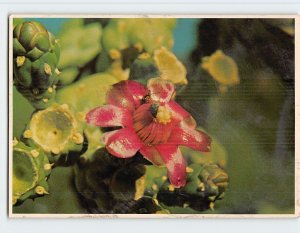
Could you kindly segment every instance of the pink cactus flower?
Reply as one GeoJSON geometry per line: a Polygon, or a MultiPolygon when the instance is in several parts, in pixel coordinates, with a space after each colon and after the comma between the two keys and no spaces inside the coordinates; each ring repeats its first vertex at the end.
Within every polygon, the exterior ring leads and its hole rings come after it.
{"type": "Polygon", "coordinates": [[[123,128],[104,133],[103,140],[108,151],[113,155],[120,158],[129,158],[135,155],[139,151],[144,157],[155,165],[160,166],[166,166],[170,182],[176,187],[183,187],[186,183],[186,163],[179,148],[180,145],[189,147],[195,150],[205,152],[209,151],[211,139],[207,134],[196,129],[196,122],[190,114],[172,99],[175,90],[172,83],[158,78],[148,80],[147,89],[139,83],[131,80],[122,81],[112,86],[107,95],[107,105],[102,106],[94,109],[89,112],[86,117],[86,121],[90,124],[102,127],[112,127],[119,126],[123,128]]]}

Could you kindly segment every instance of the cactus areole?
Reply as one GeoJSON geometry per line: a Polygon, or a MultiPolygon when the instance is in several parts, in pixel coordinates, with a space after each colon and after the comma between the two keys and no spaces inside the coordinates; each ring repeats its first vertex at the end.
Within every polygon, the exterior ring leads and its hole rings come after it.
{"type": "Polygon", "coordinates": [[[190,114],[172,99],[175,89],[173,84],[160,78],[154,78],[149,80],[146,87],[135,81],[128,80],[117,83],[108,91],[106,100],[107,104],[91,110],[86,116],[86,120],[89,124],[102,127],[120,127],[122,128],[104,133],[103,138],[104,143],[108,151],[113,155],[120,158],[129,158],[135,155],[139,151],[144,157],[155,165],[160,166],[166,166],[170,182],[176,187],[181,187],[186,185],[186,163],[179,148],[180,145],[189,147],[197,151],[206,152],[210,151],[210,146],[211,138],[206,134],[196,129],[196,122],[190,114]]]}

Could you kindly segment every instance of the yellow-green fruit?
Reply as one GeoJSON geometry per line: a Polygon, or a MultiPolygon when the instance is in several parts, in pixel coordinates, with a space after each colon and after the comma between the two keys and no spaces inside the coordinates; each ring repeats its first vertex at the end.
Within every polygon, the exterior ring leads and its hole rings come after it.
{"type": "Polygon", "coordinates": [[[25,144],[15,139],[13,145],[13,157],[12,162],[13,166],[12,173],[12,204],[20,203],[28,198],[32,198],[46,194],[48,194],[48,185],[46,180],[49,175],[51,171],[51,166],[47,157],[43,151],[39,148],[26,146],[25,144]]]}
{"type": "Polygon", "coordinates": [[[84,139],[83,135],[82,130],[76,119],[73,115],[67,104],[60,105],[56,104],[53,105],[44,110],[39,111],[34,113],[28,125],[26,130],[24,131],[23,136],[27,141],[30,144],[36,145],[43,149],[49,156],[49,158],[52,162],[60,160],[61,154],[66,154],[71,151],[81,151],[84,139]]]}

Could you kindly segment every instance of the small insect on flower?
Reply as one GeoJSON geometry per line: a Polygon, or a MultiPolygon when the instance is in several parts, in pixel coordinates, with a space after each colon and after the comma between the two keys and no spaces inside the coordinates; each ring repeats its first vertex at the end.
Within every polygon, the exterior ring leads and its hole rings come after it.
{"type": "Polygon", "coordinates": [[[175,91],[174,85],[170,82],[159,78],[153,78],[148,81],[147,88],[139,83],[131,80],[122,81],[112,86],[107,95],[107,105],[102,106],[91,110],[86,116],[86,120],[89,124],[104,127],[108,127],[121,126],[122,128],[117,130],[106,132],[103,136],[103,140],[109,153],[120,158],[128,158],[132,157],[139,151],[144,157],[155,165],[161,166],[162,165],[166,166],[171,184],[177,188],[186,185],[186,163],[179,148],[179,145],[187,146],[195,150],[203,152],[209,152],[211,140],[208,135],[201,131],[196,129],[196,123],[192,116],[176,102],[172,98],[175,91]]]}

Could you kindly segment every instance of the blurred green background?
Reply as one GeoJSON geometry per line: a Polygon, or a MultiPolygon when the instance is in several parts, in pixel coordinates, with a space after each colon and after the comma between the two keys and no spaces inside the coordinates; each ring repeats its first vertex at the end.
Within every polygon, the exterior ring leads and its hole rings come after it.
{"type": "MultiPolygon", "coordinates": [[[[228,158],[226,169],[230,178],[229,187],[223,200],[217,202],[214,211],[207,211],[203,213],[238,214],[277,214],[294,213],[294,168],[295,162],[294,147],[294,35],[284,30],[278,20],[216,19],[178,19],[174,34],[175,43],[173,51],[176,55],[187,67],[189,84],[178,92],[177,99],[196,119],[201,126],[225,148],[228,158]],[[199,65],[202,57],[211,55],[216,49],[221,49],[235,60],[239,70],[240,84],[232,87],[225,94],[218,91],[217,84],[199,65]]],[[[56,168],[49,179],[50,183],[51,194],[44,197],[26,201],[21,205],[13,208],[15,213],[87,213],[77,198],[73,185],[71,168],[56,168]]],[[[31,106],[14,88],[13,97],[13,109],[14,113],[13,126],[13,134],[17,137],[21,134],[33,111],[31,106]]],[[[33,18],[45,25],[48,30],[58,36],[62,25],[70,19],[50,18],[33,18]]]]}

